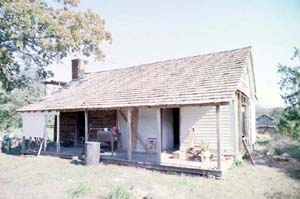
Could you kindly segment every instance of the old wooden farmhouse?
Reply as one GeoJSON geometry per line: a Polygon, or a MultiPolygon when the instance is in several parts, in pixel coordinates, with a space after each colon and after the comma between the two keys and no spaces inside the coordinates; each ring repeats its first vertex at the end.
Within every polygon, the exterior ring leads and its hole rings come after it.
{"type": "MultiPolygon", "coordinates": [[[[89,73],[84,73],[84,62],[78,59],[72,61],[72,81],[56,92],[35,103],[24,107],[20,109],[23,120],[23,134],[25,141],[29,138],[38,137],[46,140],[43,149],[42,154],[67,156],[82,155],[84,143],[88,141],[101,142],[101,148],[100,161],[111,164],[128,165],[166,171],[184,172],[198,174],[211,174],[219,176],[232,164],[234,157],[243,153],[242,136],[250,148],[255,141],[255,107],[256,97],[255,80],[252,60],[251,47],[227,51],[169,60],[114,70],[89,73]],[[54,133],[47,130],[46,126],[50,121],[55,123],[54,133]]],[[[24,152],[31,152],[35,149],[23,146],[24,152]]]]}

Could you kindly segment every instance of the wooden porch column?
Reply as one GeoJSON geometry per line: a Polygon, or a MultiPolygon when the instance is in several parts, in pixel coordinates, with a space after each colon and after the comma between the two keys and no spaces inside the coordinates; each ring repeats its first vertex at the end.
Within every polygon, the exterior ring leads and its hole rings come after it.
{"type": "Polygon", "coordinates": [[[57,126],[56,131],[57,131],[56,144],[56,149],[57,153],[60,153],[60,112],[58,112],[56,116],[57,118],[57,124],[56,122],[57,126]]]}
{"type": "Polygon", "coordinates": [[[157,116],[157,129],[158,127],[157,132],[157,162],[160,163],[161,161],[161,142],[162,138],[161,131],[161,110],[160,107],[157,111],[156,115],[157,114],[156,118],[157,116]]]}
{"type": "Polygon", "coordinates": [[[220,170],[221,170],[221,150],[220,135],[220,120],[219,122],[220,118],[220,105],[217,105],[216,108],[216,126],[217,142],[217,169],[220,170]]]}
{"type": "Polygon", "coordinates": [[[23,154],[26,148],[25,141],[25,136],[22,136],[21,149],[21,153],[23,154]]]}
{"type": "Polygon", "coordinates": [[[47,147],[47,128],[48,118],[46,114],[45,113],[45,117],[44,132],[44,151],[46,151],[47,147]]]}
{"type": "Polygon", "coordinates": [[[85,118],[85,144],[88,140],[88,135],[89,137],[88,132],[88,111],[86,111],[84,112],[85,118]]]}
{"type": "Polygon", "coordinates": [[[128,109],[127,114],[127,125],[128,129],[127,144],[127,158],[128,160],[132,160],[132,109],[130,109],[132,108],[128,109]]]}
{"type": "Polygon", "coordinates": [[[234,157],[236,158],[239,153],[239,140],[238,131],[238,127],[237,109],[237,105],[236,100],[232,100],[231,103],[231,128],[233,135],[233,147],[234,157]]]}

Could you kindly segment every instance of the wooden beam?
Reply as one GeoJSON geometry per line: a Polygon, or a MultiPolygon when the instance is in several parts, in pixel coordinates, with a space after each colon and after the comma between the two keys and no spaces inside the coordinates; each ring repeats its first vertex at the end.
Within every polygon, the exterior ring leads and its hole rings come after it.
{"type": "Polygon", "coordinates": [[[253,166],[255,166],[255,162],[247,146],[245,138],[242,138],[242,142],[245,149],[249,156],[251,162],[253,166]]]}
{"type": "Polygon", "coordinates": [[[147,151],[148,153],[148,148],[147,143],[146,145],[143,139],[139,134],[137,131],[137,139],[141,144],[143,147],[146,153],[147,151]]]}
{"type": "Polygon", "coordinates": [[[220,170],[221,170],[221,150],[220,135],[220,107],[218,104],[216,107],[216,126],[217,142],[217,169],[220,170]]]}
{"type": "Polygon", "coordinates": [[[127,112],[127,123],[128,129],[127,144],[127,158],[128,160],[132,160],[132,137],[131,139],[132,131],[132,109],[128,109],[127,112]]]}
{"type": "MultiPolygon", "coordinates": [[[[175,104],[160,104],[148,105],[130,106],[126,106],[118,107],[120,106],[104,107],[88,107],[89,112],[90,111],[99,110],[110,110],[123,109],[123,110],[131,108],[178,108],[182,107],[199,106],[208,106],[225,105],[229,105],[230,103],[229,101],[226,101],[222,102],[217,102],[203,103],[199,103],[175,104]]],[[[16,111],[19,112],[28,112],[47,111],[51,111],[70,112],[74,112],[83,111],[87,109],[86,107],[82,108],[74,107],[71,108],[57,109],[36,110],[22,111],[16,111]]]]}
{"type": "Polygon", "coordinates": [[[75,130],[74,145],[77,146],[78,146],[78,137],[79,139],[78,130],[78,113],[76,113],[76,126],[75,130]]]}
{"type": "Polygon", "coordinates": [[[88,140],[88,111],[84,111],[85,119],[85,142],[89,141],[88,140]]]}
{"type": "Polygon", "coordinates": [[[25,141],[25,136],[22,136],[21,150],[22,155],[23,154],[26,148],[25,141]]]}
{"type": "Polygon", "coordinates": [[[134,108],[136,109],[132,109],[132,118],[131,122],[132,128],[132,137],[131,135],[132,141],[132,150],[135,150],[137,145],[137,132],[138,128],[137,130],[138,126],[138,109],[134,108]]]}
{"type": "Polygon", "coordinates": [[[239,145],[239,149],[238,149],[240,153],[242,150],[242,145],[243,147],[242,143],[241,138],[242,140],[242,119],[241,121],[242,117],[241,119],[242,115],[241,112],[242,108],[241,97],[240,92],[237,93],[238,105],[238,133],[239,145]]]}
{"type": "MultiPolygon", "coordinates": [[[[148,152],[147,144],[145,143],[141,135],[140,135],[138,131],[137,130],[136,135],[138,137],[136,137],[139,142],[140,142],[143,147],[146,153],[147,152],[148,152]]],[[[123,118],[125,122],[127,122],[127,118],[122,111],[118,111],[116,112],[120,114],[119,115],[123,118]]]]}
{"type": "Polygon", "coordinates": [[[231,105],[231,130],[233,134],[233,143],[234,157],[236,158],[239,153],[239,142],[238,129],[237,124],[238,126],[238,118],[236,117],[237,115],[237,106],[236,97],[235,100],[232,100],[231,105]]]}
{"type": "Polygon", "coordinates": [[[60,112],[58,112],[56,116],[57,117],[56,122],[57,125],[56,130],[57,134],[56,139],[56,152],[59,153],[60,153],[60,112]]]}
{"type": "Polygon", "coordinates": [[[117,111],[117,113],[119,113],[124,120],[126,122],[127,122],[127,118],[126,117],[122,111],[117,111]]]}
{"type": "Polygon", "coordinates": [[[41,153],[43,144],[45,143],[45,139],[43,139],[41,143],[40,144],[40,145],[37,156],[39,157],[41,153]]]}
{"type": "Polygon", "coordinates": [[[158,108],[156,113],[157,121],[157,162],[160,163],[161,161],[161,141],[162,137],[161,132],[162,132],[161,127],[161,110],[162,109],[158,108]]]}
{"type": "Polygon", "coordinates": [[[45,113],[45,117],[44,132],[44,151],[46,151],[47,147],[47,128],[48,118],[46,114],[45,113]]]}

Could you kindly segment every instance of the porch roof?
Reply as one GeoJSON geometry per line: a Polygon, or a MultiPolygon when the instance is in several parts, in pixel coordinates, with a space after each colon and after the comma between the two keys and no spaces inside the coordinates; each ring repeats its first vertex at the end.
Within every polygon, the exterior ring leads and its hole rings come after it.
{"type": "Polygon", "coordinates": [[[164,61],[147,64],[121,69],[88,73],[83,78],[78,81],[72,81],[57,92],[37,102],[24,107],[18,110],[19,112],[34,111],[68,110],[91,109],[100,109],[123,108],[128,107],[189,105],[217,103],[223,103],[231,101],[241,79],[246,63],[251,51],[251,47],[246,47],[227,51],[164,61]]]}

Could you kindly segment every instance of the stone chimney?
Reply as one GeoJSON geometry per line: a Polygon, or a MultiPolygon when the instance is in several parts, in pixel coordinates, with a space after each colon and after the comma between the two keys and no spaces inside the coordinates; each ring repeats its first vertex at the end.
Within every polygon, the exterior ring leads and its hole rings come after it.
{"type": "Polygon", "coordinates": [[[72,62],[72,81],[81,79],[83,76],[85,72],[85,66],[87,63],[88,62],[81,59],[73,59],[72,62]]]}

